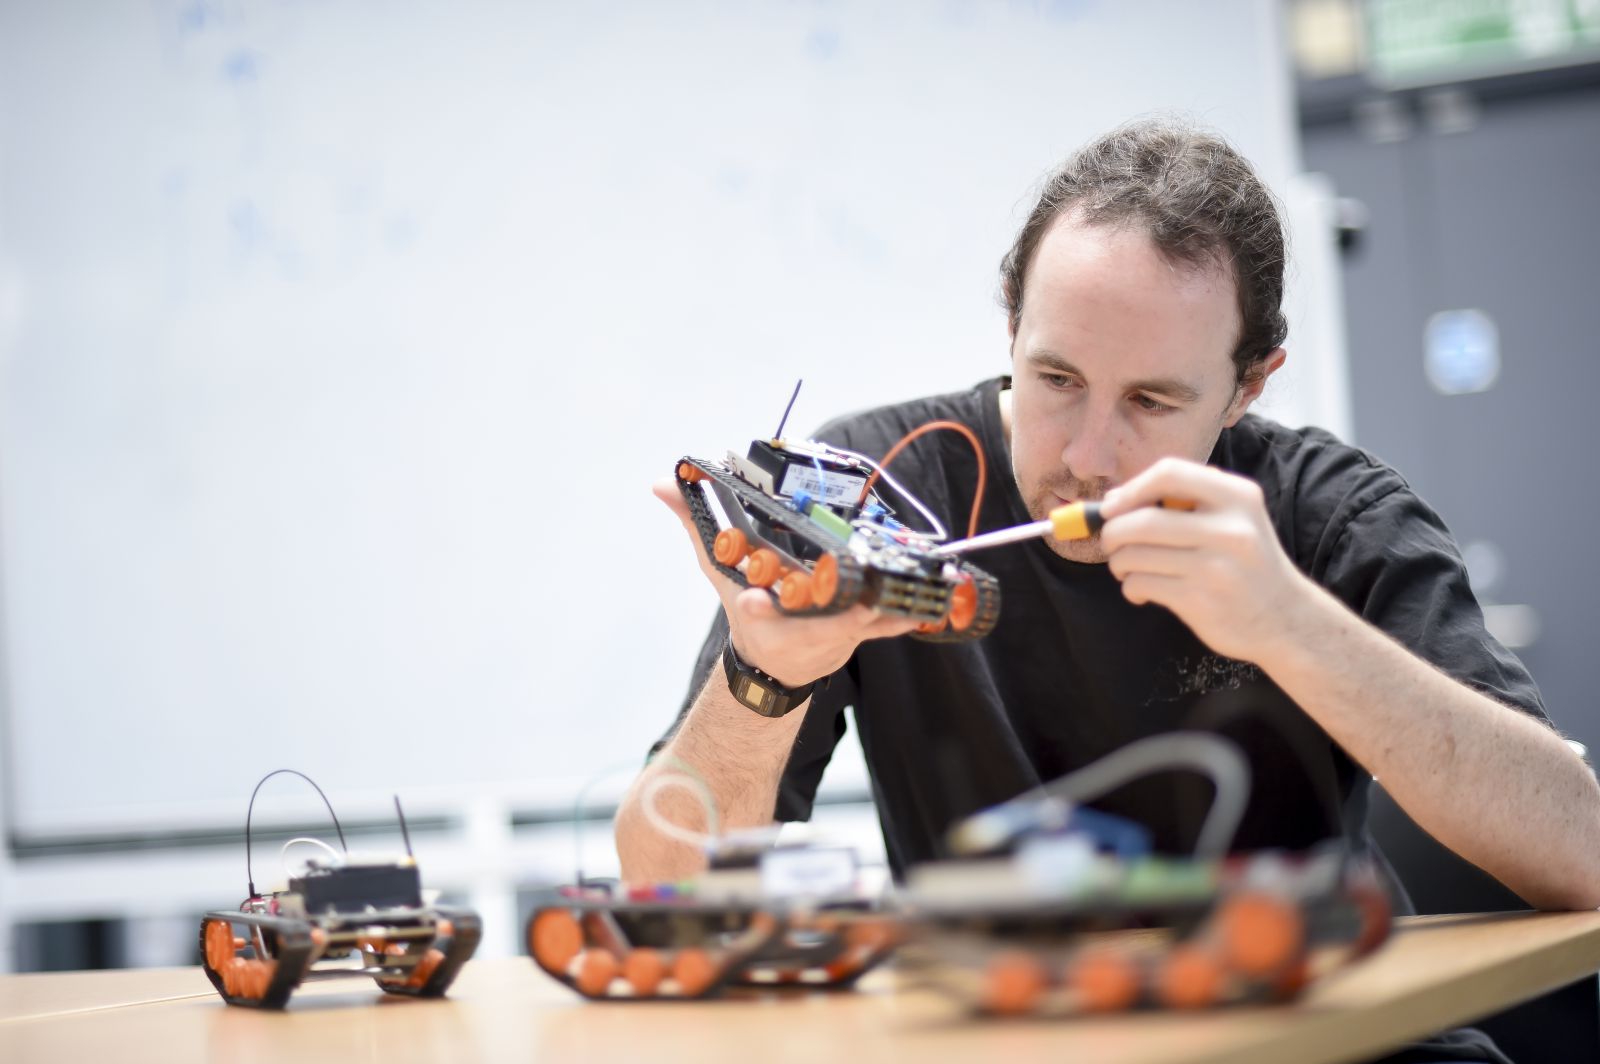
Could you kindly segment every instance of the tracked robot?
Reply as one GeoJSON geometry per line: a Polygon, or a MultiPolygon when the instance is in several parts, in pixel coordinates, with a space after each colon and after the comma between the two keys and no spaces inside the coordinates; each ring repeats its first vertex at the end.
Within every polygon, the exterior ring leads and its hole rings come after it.
{"type": "MultiPolygon", "coordinates": [[[[470,910],[439,907],[424,900],[418,866],[411,854],[403,813],[399,823],[407,841],[407,856],[393,861],[356,861],[316,840],[294,840],[322,845],[328,855],[313,860],[281,890],[258,893],[249,866],[250,830],[247,810],[246,833],[248,896],[237,911],[206,912],[199,933],[204,972],[228,1005],[282,1010],[295,990],[305,982],[342,978],[370,978],[387,994],[427,998],[443,996],[482,937],[479,916],[470,910]]],[[[345,837],[334,817],[341,845],[345,837]]]]}

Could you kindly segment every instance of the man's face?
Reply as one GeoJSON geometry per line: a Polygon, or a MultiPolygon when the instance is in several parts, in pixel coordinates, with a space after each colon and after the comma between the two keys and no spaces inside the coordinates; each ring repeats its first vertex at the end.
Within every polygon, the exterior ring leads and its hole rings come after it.
{"type": "MultiPolygon", "coordinates": [[[[1008,414],[1013,471],[1031,516],[1037,521],[1068,501],[1098,498],[1166,455],[1206,461],[1222,429],[1238,420],[1260,389],[1260,383],[1238,388],[1232,354],[1240,327],[1233,279],[1222,267],[1172,264],[1139,227],[1085,226],[1068,214],[1057,220],[1043,238],[1027,276],[1022,315],[1012,341],[1013,381],[1008,414]]],[[[1045,539],[1059,555],[1079,562],[1105,562],[1099,540],[1065,542],[1045,539]]]]}

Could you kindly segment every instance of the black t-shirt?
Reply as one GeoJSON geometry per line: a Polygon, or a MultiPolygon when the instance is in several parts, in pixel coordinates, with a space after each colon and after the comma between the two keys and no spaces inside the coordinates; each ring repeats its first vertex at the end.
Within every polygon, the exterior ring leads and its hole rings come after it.
{"type": "MultiPolygon", "coordinates": [[[[1239,742],[1252,766],[1253,790],[1234,848],[1304,847],[1338,832],[1364,850],[1368,774],[1252,665],[1214,655],[1170,610],[1128,603],[1107,566],[1064,560],[1039,540],[974,553],[969,559],[998,578],[1002,595],[1000,618],[991,635],[972,643],[929,643],[908,637],[864,643],[846,666],[815,691],[778,792],[777,820],[808,820],[819,780],[853,708],[891,865],[897,877],[911,864],[943,856],[942,838],[953,821],[1077,769],[1137,739],[1188,726],[1224,732],[1239,742]]],[[[1441,520],[1390,467],[1318,429],[1293,430],[1249,414],[1221,435],[1210,463],[1259,482],[1278,538],[1294,564],[1363,618],[1450,675],[1500,702],[1545,719],[1539,692],[1523,665],[1487,633],[1458,552],[1441,520]]],[[[1008,381],[999,377],[966,391],[876,409],[831,422],[816,434],[819,440],[878,458],[913,427],[947,418],[973,427],[983,444],[990,474],[978,526],[981,532],[1031,521],[1012,475],[997,397],[1008,381]]],[[[959,433],[934,433],[908,446],[891,467],[895,477],[934,511],[953,535],[964,535],[976,479],[975,455],[959,433]]],[[[1138,781],[1093,804],[1148,826],[1159,851],[1188,853],[1210,801],[1209,784],[1175,773],[1138,781]]],[[[718,658],[727,625],[720,615],[700,654],[684,711],[718,658]]],[[[1474,1056],[1457,1043],[1456,1058],[1474,1056]]]]}

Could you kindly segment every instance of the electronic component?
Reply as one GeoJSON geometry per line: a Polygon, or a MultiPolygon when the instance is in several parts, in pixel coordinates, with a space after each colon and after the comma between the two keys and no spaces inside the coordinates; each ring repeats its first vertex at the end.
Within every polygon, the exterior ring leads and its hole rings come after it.
{"type": "Polygon", "coordinates": [[[998,621],[1001,597],[997,581],[983,570],[934,549],[949,536],[933,513],[887,474],[887,465],[909,442],[936,428],[960,431],[978,453],[979,476],[968,535],[974,533],[984,482],[982,451],[969,427],[952,422],[935,422],[916,428],[879,461],[813,441],[786,440],[778,436],[753,441],[745,455],[730,453],[723,463],[685,456],[676,466],[677,481],[707,553],[718,571],[741,586],[768,589],[782,612],[797,615],[829,614],[860,604],[923,622],[914,636],[937,641],[967,641],[985,636],[998,621]]]}
{"type": "Polygon", "coordinates": [[[950,832],[950,849],[961,856],[914,867],[899,901],[907,944],[902,963],[978,1011],[999,1015],[1067,1015],[1141,1008],[1190,1008],[1292,999],[1310,982],[1375,950],[1389,935],[1392,909],[1374,867],[1337,840],[1304,853],[1229,854],[1249,786],[1248,766],[1234,744],[1214,734],[1175,732],[1138,741],[1062,779],[960,822],[950,832]],[[1079,804],[1151,771],[1198,770],[1211,776],[1217,791],[1193,858],[1160,856],[1132,848],[1114,819],[1084,819],[1079,804]]]}
{"type": "Polygon", "coordinates": [[[717,853],[713,867],[692,881],[674,884],[563,887],[538,903],[526,926],[527,950],[541,969],[587,998],[607,1000],[688,1000],[712,996],[724,988],[794,986],[815,989],[845,989],[891,953],[899,939],[898,924],[860,895],[854,851],[830,847],[790,846],[732,847],[717,853]]]}
{"type": "MultiPolygon", "coordinates": [[[[354,861],[316,839],[294,839],[287,846],[312,842],[328,853],[311,861],[302,875],[291,877],[285,890],[258,894],[250,865],[250,813],[262,782],[282,772],[300,776],[322,793],[309,778],[293,770],[276,770],[258,783],[247,811],[246,832],[248,896],[238,911],[215,911],[205,914],[199,930],[203,969],[228,1004],[278,1010],[303,982],[330,978],[370,977],[387,993],[421,997],[441,997],[480,943],[481,925],[476,912],[427,904],[397,796],[395,806],[406,841],[407,855],[396,861],[354,861]]],[[[344,835],[335,815],[334,822],[342,845],[344,835]]]]}

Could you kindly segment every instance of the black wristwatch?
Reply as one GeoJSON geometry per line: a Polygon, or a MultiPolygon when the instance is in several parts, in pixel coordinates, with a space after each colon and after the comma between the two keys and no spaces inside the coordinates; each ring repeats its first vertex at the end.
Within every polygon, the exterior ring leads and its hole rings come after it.
{"type": "Polygon", "coordinates": [[[796,687],[788,687],[759,669],[741,660],[732,647],[731,640],[725,640],[722,657],[728,688],[736,700],[757,714],[771,718],[781,717],[809,699],[816,681],[796,687]]]}

